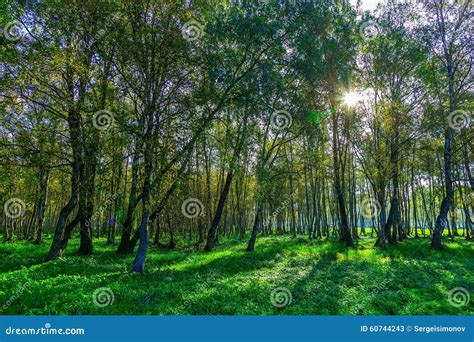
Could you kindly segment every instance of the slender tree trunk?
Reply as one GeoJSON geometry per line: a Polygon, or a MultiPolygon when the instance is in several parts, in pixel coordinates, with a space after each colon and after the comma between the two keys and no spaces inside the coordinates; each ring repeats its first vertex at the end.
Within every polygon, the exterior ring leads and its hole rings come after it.
{"type": "Polygon", "coordinates": [[[147,253],[149,240],[148,229],[148,221],[150,210],[150,195],[151,175],[153,168],[152,156],[153,152],[153,148],[152,141],[154,136],[152,133],[152,124],[153,116],[150,115],[147,126],[147,132],[145,138],[146,144],[144,158],[144,181],[142,191],[143,212],[139,230],[140,232],[140,241],[138,251],[132,266],[132,271],[142,273],[144,272],[144,265],[147,253]]]}
{"type": "Polygon", "coordinates": [[[116,252],[118,254],[131,254],[130,245],[130,239],[132,230],[133,218],[137,202],[138,175],[138,163],[139,159],[138,146],[133,156],[132,167],[132,176],[128,207],[126,217],[122,227],[122,231],[120,243],[116,252]]]}
{"type": "Polygon", "coordinates": [[[208,232],[207,242],[204,251],[211,251],[215,244],[217,233],[218,226],[222,215],[226,199],[229,192],[230,187],[234,173],[231,169],[227,174],[224,186],[220,194],[219,200],[213,220],[210,228],[208,232]]]}
{"type": "MultiPolygon", "coordinates": [[[[445,194],[441,203],[440,210],[436,220],[431,244],[431,248],[438,250],[442,250],[443,248],[441,240],[443,232],[447,224],[447,215],[453,202],[454,191],[452,177],[452,146],[453,130],[446,124],[444,136],[444,172],[445,194]]],[[[447,74],[449,82],[449,106],[450,112],[456,111],[455,88],[455,82],[454,67],[451,53],[446,40],[443,6],[440,5],[438,15],[438,24],[441,30],[441,38],[444,50],[444,55],[446,60],[447,74]]]]}
{"type": "Polygon", "coordinates": [[[44,217],[47,199],[47,190],[48,188],[50,171],[47,169],[42,169],[40,172],[40,195],[38,200],[37,209],[37,220],[36,237],[35,244],[39,245],[43,244],[43,239],[44,217]]]}
{"type": "MultiPolygon", "coordinates": [[[[78,251],[78,255],[90,255],[93,251],[92,236],[94,209],[95,183],[96,168],[97,162],[96,158],[98,137],[96,136],[94,140],[88,142],[85,148],[85,165],[83,175],[84,178],[81,183],[81,189],[79,193],[79,205],[80,225],[80,245],[78,251]]],[[[100,221],[97,226],[100,227],[100,221]]]]}
{"type": "Polygon", "coordinates": [[[152,224],[155,228],[155,234],[153,242],[154,247],[155,246],[160,246],[160,237],[161,229],[159,217],[156,217],[152,224]]]}
{"type": "Polygon", "coordinates": [[[255,216],[254,224],[252,230],[251,236],[248,242],[248,244],[246,250],[248,252],[253,252],[255,247],[256,238],[259,230],[260,230],[262,218],[262,206],[259,204],[256,211],[255,216]]]}
{"type": "Polygon", "coordinates": [[[346,208],[345,197],[342,187],[341,180],[341,175],[339,155],[340,151],[339,149],[338,134],[338,123],[337,116],[335,113],[333,116],[332,132],[333,154],[334,183],[335,190],[338,207],[339,211],[340,227],[341,238],[345,243],[347,247],[355,247],[350,233],[348,222],[347,212],[346,208]]]}

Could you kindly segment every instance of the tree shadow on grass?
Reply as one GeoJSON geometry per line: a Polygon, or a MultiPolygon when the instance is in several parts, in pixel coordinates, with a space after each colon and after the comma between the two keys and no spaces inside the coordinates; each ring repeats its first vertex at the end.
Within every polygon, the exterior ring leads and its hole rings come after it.
{"type": "MultiPolygon", "coordinates": [[[[374,267],[370,261],[356,261],[340,260],[334,259],[330,253],[326,258],[321,258],[306,275],[291,290],[294,295],[295,301],[285,312],[285,314],[302,314],[306,315],[310,314],[325,315],[352,315],[361,314],[358,305],[361,299],[359,294],[363,291],[369,277],[373,279],[383,279],[386,270],[374,267]],[[366,273],[370,268],[370,276],[366,273]]],[[[368,285],[372,287],[377,286],[377,282],[373,283],[371,281],[368,285]]]]}
{"type": "MultiPolygon", "coordinates": [[[[182,300],[189,305],[182,307],[182,314],[196,314],[259,315],[302,314],[313,314],[319,311],[298,307],[298,303],[306,301],[307,294],[304,290],[306,283],[311,282],[313,278],[320,269],[327,267],[326,263],[331,264],[335,259],[335,253],[331,253],[332,247],[321,248],[322,258],[315,254],[309,256],[307,260],[295,260],[291,263],[291,256],[286,256],[290,266],[285,270],[278,272],[277,277],[269,281],[262,281],[258,276],[245,280],[246,273],[268,267],[265,263],[261,264],[252,263],[242,263],[242,259],[248,254],[230,259],[226,258],[218,263],[210,263],[202,267],[208,270],[219,269],[215,282],[204,281],[206,288],[198,288],[199,293],[182,300]],[[273,290],[283,287],[291,291],[292,303],[282,307],[278,307],[272,304],[270,297],[273,290]],[[302,266],[307,267],[309,262],[313,264],[307,275],[296,286],[291,287],[297,270],[302,266]],[[232,282],[220,281],[218,280],[237,273],[240,279],[232,282]],[[239,262],[239,267],[244,264],[244,268],[236,271],[233,262],[239,262]],[[227,266],[222,268],[221,262],[227,266]]],[[[281,253],[292,249],[284,247],[288,244],[283,244],[260,250],[254,258],[270,260],[281,253]]],[[[332,290],[331,297],[334,298],[337,291],[337,286],[332,290]]]]}
{"type": "MultiPolygon", "coordinates": [[[[464,264],[459,256],[451,261],[416,251],[410,241],[402,242],[386,251],[375,250],[369,253],[369,259],[354,259],[354,251],[322,241],[311,242],[302,246],[299,240],[278,240],[269,242],[262,239],[253,253],[243,252],[244,243],[220,246],[213,252],[184,253],[176,251],[150,251],[146,266],[150,271],[143,275],[129,273],[129,267],[133,256],[122,257],[115,255],[114,250],[99,250],[95,255],[87,257],[75,257],[71,255],[64,259],[32,267],[27,272],[7,274],[2,277],[2,282],[15,284],[32,278],[33,283],[8,310],[7,314],[235,314],[269,315],[282,314],[292,315],[325,314],[433,314],[456,314],[472,312],[472,306],[460,309],[444,306],[437,307],[438,302],[446,301],[446,289],[464,284],[472,289],[472,278],[467,270],[461,269],[464,264]],[[92,303],[92,295],[100,286],[109,288],[114,292],[115,304],[101,309],[92,303]],[[270,300],[270,294],[276,287],[287,287],[293,295],[292,303],[281,308],[274,307],[270,300]],[[419,310],[414,305],[422,305],[419,310]]],[[[18,285],[5,292],[7,297],[13,295],[18,285]]],[[[450,256],[452,251],[448,251],[444,256],[450,256]]]]}
{"type": "MultiPolygon", "coordinates": [[[[211,252],[208,263],[206,258],[202,264],[191,264],[182,270],[176,270],[171,268],[190,259],[190,254],[175,252],[166,252],[155,255],[151,254],[146,264],[152,271],[143,275],[134,274],[129,272],[129,265],[132,257],[122,257],[115,255],[113,251],[102,251],[91,256],[81,257],[72,255],[46,263],[41,263],[20,274],[34,281],[22,295],[22,300],[9,307],[7,314],[92,314],[96,313],[113,314],[123,314],[128,312],[118,312],[112,307],[105,310],[99,310],[91,304],[91,296],[98,287],[108,287],[115,289],[117,300],[122,299],[121,309],[133,313],[143,313],[149,303],[158,302],[177,302],[182,298],[177,290],[181,287],[188,291],[192,291],[195,283],[204,280],[211,269],[213,272],[211,281],[218,281],[223,278],[252,271],[267,266],[264,261],[273,258],[286,244],[279,243],[253,254],[241,252],[237,255],[213,257],[211,252]]],[[[3,283],[14,283],[17,279],[17,272],[12,272],[2,279],[3,283]]],[[[7,298],[15,294],[16,288],[9,286],[12,290],[5,293],[7,298]]]]}
{"type": "MultiPolygon", "coordinates": [[[[266,262],[274,258],[277,254],[281,253],[281,249],[276,248],[269,248],[256,252],[251,253],[241,252],[234,252],[237,254],[226,255],[222,255],[218,257],[214,257],[201,253],[195,256],[195,262],[182,266],[180,270],[169,268],[165,270],[162,269],[163,265],[153,265],[147,260],[148,267],[159,267],[155,270],[150,272],[149,276],[159,276],[164,274],[175,275],[179,277],[186,277],[193,274],[200,273],[207,273],[211,272],[217,276],[223,277],[240,273],[250,272],[260,268],[269,267],[266,262]]],[[[175,261],[169,265],[176,265],[175,261]]]]}
{"type": "Polygon", "coordinates": [[[451,305],[449,301],[449,290],[462,287],[468,291],[474,289],[473,276],[472,261],[467,269],[462,262],[453,263],[452,260],[414,259],[394,259],[390,261],[389,270],[389,277],[391,286],[381,293],[373,302],[373,307],[383,312],[399,315],[409,314],[424,315],[464,315],[473,313],[473,302],[458,307],[451,305]]]}

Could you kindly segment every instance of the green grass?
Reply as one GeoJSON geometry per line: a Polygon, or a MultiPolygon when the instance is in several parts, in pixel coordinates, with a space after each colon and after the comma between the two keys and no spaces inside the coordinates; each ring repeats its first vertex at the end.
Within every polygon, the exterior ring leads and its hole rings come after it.
{"type": "Polygon", "coordinates": [[[147,272],[143,275],[129,273],[132,257],[119,257],[114,254],[115,247],[106,246],[104,240],[95,241],[95,252],[94,256],[80,257],[73,254],[78,248],[78,240],[71,241],[66,257],[47,263],[41,263],[49,247],[49,242],[39,247],[30,243],[0,244],[0,309],[5,314],[48,315],[74,314],[115,315],[130,314],[153,315],[386,315],[465,315],[474,313],[472,301],[461,307],[451,306],[448,301],[448,291],[459,286],[472,291],[474,282],[473,244],[459,237],[455,242],[445,241],[445,251],[436,252],[429,249],[429,239],[410,239],[382,251],[372,247],[374,241],[368,237],[360,239],[356,250],[347,249],[335,241],[311,241],[301,238],[292,239],[286,236],[258,237],[255,253],[244,253],[245,242],[226,241],[210,253],[201,252],[163,251],[150,249],[146,265],[147,272]],[[284,287],[292,293],[292,303],[280,308],[271,304],[270,294],[277,287],[284,287]],[[111,288],[115,302],[105,307],[97,307],[92,300],[94,291],[101,287],[111,288]]]}

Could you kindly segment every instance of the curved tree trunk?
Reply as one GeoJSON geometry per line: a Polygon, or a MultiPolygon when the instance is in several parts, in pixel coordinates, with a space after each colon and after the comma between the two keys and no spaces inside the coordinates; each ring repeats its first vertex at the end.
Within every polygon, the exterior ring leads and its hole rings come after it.
{"type": "Polygon", "coordinates": [[[227,173],[225,183],[220,195],[218,204],[212,222],[211,226],[208,232],[207,242],[204,249],[206,251],[211,251],[214,246],[216,241],[217,233],[218,226],[220,222],[227,197],[230,189],[230,187],[234,173],[232,169],[227,173]]]}
{"type": "Polygon", "coordinates": [[[130,240],[132,229],[133,219],[134,213],[137,203],[138,174],[138,164],[139,158],[138,151],[135,151],[133,158],[132,165],[132,178],[130,192],[129,197],[129,201],[125,220],[122,226],[122,230],[120,242],[116,252],[118,254],[131,254],[130,245],[130,240]]]}
{"type": "MultiPolygon", "coordinates": [[[[431,244],[431,248],[438,250],[442,250],[443,249],[441,240],[443,232],[447,224],[447,215],[453,202],[454,191],[452,177],[452,149],[451,145],[453,136],[453,130],[447,125],[445,129],[444,138],[444,172],[445,194],[440,207],[440,211],[436,219],[436,221],[431,244]]],[[[444,17],[444,9],[442,5],[436,7],[437,13],[437,20],[444,52],[444,56],[446,61],[447,74],[449,82],[449,109],[451,113],[456,110],[455,87],[455,76],[452,52],[446,38],[446,29],[444,17]]]]}
{"type": "Polygon", "coordinates": [[[252,252],[254,251],[257,234],[260,229],[262,221],[262,207],[263,206],[259,205],[256,211],[254,223],[252,230],[251,236],[248,242],[248,244],[246,250],[248,252],[252,252]]]}
{"type": "Polygon", "coordinates": [[[80,115],[75,111],[71,111],[68,116],[68,120],[70,135],[70,142],[73,152],[73,157],[71,181],[71,193],[70,198],[65,206],[61,209],[55,229],[53,240],[49,251],[45,261],[49,261],[58,257],[62,254],[61,245],[66,221],[78,203],[78,199],[80,187],[80,179],[82,178],[83,166],[82,156],[83,150],[81,131],[80,115]]]}

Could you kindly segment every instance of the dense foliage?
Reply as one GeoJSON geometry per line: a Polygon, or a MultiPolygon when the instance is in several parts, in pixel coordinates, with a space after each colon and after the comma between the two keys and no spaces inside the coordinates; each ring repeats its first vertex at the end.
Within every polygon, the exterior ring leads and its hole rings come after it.
{"type": "MultiPolygon", "coordinates": [[[[376,258],[402,244],[428,249],[424,240],[405,241],[422,237],[431,238],[431,248],[441,252],[445,243],[455,243],[472,252],[468,245],[473,233],[472,131],[470,125],[472,106],[472,48],[473,8],[468,1],[427,0],[422,2],[385,0],[371,13],[343,0],[285,1],[188,1],[178,0],[64,1],[40,0],[23,3],[4,1],[1,6],[0,153],[0,201],[4,208],[0,223],[6,245],[1,249],[8,252],[11,243],[47,262],[40,270],[60,267],[56,259],[74,252],[74,267],[98,268],[82,257],[107,248],[108,256],[119,261],[100,266],[121,269],[125,259],[133,271],[143,273],[147,264],[155,270],[166,265],[167,257],[147,252],[178,250],[172,254],[178,264],[184,250],[197,252],[198,263],[223,240],[240,240],[239,247],[227,250],[248,260],[243,251],[261,254],[257,241],[264,234],[266,251],[289,248],[300,256],[319,250],[300,251],[298,244],[316,239],[336,256],[348,249],[375,248],[370,257],[376,258]]],[[[63,313],[62,309],[51,307],[40,313],[63,313]]],[[[66,312],[90,312],[80,306],[66,312]]],[[[365,268],[360,259],[349,267],[365,268]]],[[[391,313],[419,312],[392,308],[391,313]]],[[[28,264],[20,254],[17,264],[28,264]]],[[[347,313],[336,309],[320,313],[347,313]]],[[[388,312],[374,307],[371,313],[388,312]]]]}

